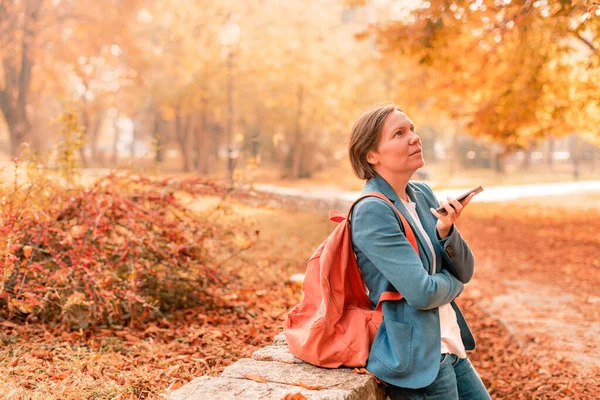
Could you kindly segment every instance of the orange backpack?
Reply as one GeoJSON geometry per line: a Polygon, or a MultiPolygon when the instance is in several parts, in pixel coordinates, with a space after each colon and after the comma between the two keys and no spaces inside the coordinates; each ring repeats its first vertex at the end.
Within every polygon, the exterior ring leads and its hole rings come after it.
{"type": "Polygon", "coordinates": [[[285,334],[291,354],[316,366],[334,368],[342,366],[353,367],[362,367],[366,365],[372,343],[383,318],[381,309],[383,301],[401,299],[402,295],[397,292],[385,292],[380,296],[376,309],[372,309],[371,301],[365,291],[365,286],[358,267],[352,245],[349,219],[354,205],[360,200],[366,197],[377,197],[391,204],[397,212],[403,225],[405,234],[415,251],[419,254],[415,236],[407,221],[386,196],[376,192],[369,192],[355,201],[346,215],[330,210],[330,220],[340,223],[326,240],[320,245],[309,260],[302,288],[303,298],[288,314],[285,325],[285,334]]]}

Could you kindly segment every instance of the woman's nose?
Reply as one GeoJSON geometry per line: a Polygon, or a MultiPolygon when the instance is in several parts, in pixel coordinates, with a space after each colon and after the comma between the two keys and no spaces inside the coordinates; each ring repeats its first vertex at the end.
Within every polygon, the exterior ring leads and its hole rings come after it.
{"type": "Polygon", "coordinates": [[[416,144],[420,144],[421,142],[421,141],[420,137],[416,134],[413,134],[415,135],[411,138],[410,143],[412,145],[416,144]]]}

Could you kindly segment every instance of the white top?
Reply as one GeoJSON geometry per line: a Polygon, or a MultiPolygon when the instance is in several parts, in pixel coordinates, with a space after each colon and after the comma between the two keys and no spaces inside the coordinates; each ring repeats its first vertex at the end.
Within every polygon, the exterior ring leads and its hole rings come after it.
{"type": "MultiPolygon", "coordinates": [[[[438,308],[440,320],[441,344],[441,354],[448,353],[457,355],[460,358],[465,358],[467,357],[464,345],[461,338],[460,332],[460,328],[458,324],[456,314],[450,303],[442,305],[438,308]]],[[[430,271],[434,270],[436,263],[436,254],[430,239],[423,227],[416,211],[416,203],[412,201],[408,202],[401,199],[403,203],[406,207],[429,247],[433,255],[432,264],[429,269],[430,271]]]]}

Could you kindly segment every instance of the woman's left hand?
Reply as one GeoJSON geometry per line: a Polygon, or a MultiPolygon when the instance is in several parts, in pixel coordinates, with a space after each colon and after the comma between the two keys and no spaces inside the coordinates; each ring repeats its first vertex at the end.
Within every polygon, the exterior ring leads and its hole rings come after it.
{"type": "Polygon", "coordinates": [[[454,198],[447,197],[447,201],[440,201],[440,205],[446,210],[446,214],[439,214],[434,208],[430,208],[431,213],[438,218],[436,225],[439,237],[443,239],[447,237],[454,223],[460,216],[464,208],[469,204],[470,200],[474,197],[475,193],[472,193],[461,203],[454,198]]]}

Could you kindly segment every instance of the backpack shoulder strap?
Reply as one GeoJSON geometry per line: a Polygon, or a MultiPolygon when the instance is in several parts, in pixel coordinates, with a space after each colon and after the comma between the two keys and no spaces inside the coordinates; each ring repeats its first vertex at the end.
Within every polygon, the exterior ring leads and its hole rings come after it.
{"type": "MultiPolygon", "coordinates": [[[[356,200],[349,209],[347,219],[350,221],[351,212],[356,204],[361,200],[367,197],[376,197],[390,204],[397,213],[403,226],[404,231],[407,239],[417,254],[419,255],[418,245],[414,233],[407,220],[392,202],[384,195],[378,192],[368,192],[356,200]]],[[[375,309],[378,312],[382,312],[382,306],[384,301],[399,300],[403,297],[400,292],[382,292],[375,309]]]]}
{"type": "Polygon", "coordinates": [[[376,197],[390,204],[397,213],[403,226],[404,231],[407,239],[417,254],[419,255],[418,245],[414,233],[407,220],[391,201],[384,195],[378,192],[368,192],[357,199],[351,206],[348,212],[347,220],[350,221],[350,217],[353,209],[356,204],[361,200],[367,197],[376,197]]]}

